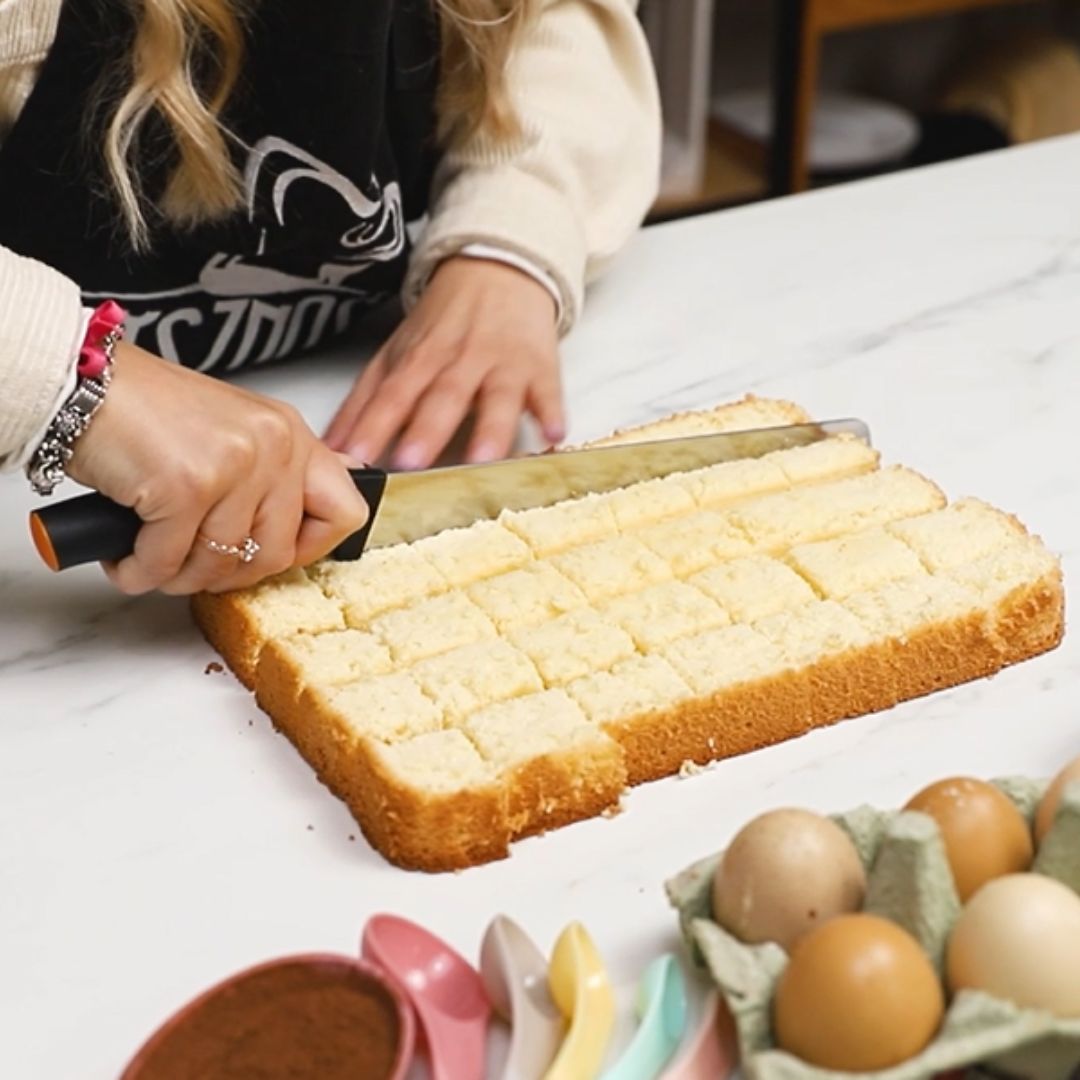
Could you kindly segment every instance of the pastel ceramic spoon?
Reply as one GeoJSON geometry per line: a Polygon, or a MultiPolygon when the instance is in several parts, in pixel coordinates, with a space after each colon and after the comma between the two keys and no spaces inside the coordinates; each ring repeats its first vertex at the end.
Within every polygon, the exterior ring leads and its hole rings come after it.
{"type": "Polygon", "coordinates": [[[640,1023],[633,1039],[615,1065],[604,1073],[602,1080],[654,1080],[676,1051],[686,1028],[687,1008],[685,980],[674,955],[666,954],[654,960],[647,968],[639,985],[637,1006],[640,1023]]]}
{"type": "Polygon", "coordinates": [[[584,927],[576,922],[568,925],[557,939],[552,955],[549,974],[549,986],[554,1002],[570,1023],[567,1034],[550,1069],[544,1075],[544,1080],[594,1080],[600,1070],[613,1029],[615,1016],[614,995],[600,955],[584,927]]]}
{"type": "Polygon", "coordinates": [[[715,989],[708,994],[700,1022],[684,1051],[661,1076],[661,1080],[727,1080],[735,1070],[738,1060],[737,1038],[731,1014],[715,989]]]}
{"type": "Polygon", "coordinates": [[[427,1046],[433,1080],[485,1080],[486,1033],[490,1009],[478,972],[448,944],[418,925],[400,917],[384,914],[371,917],[364,930],[362,946],[364,958],[382,967],[402,988],[417,1013],[427,1046]]]}
{"type": "Polygon", "coordinates": [[[565,1027],[564,1019],[552,1000],[548,988],[548,970],[543,955],[519,925],[504,915],[499,915],[489,925],[482,942],[480,962],[481,975],[488,997],[497,1013],[511,1025],[511,1040],[501,1080],[539,1080],[552,1062],[559,1048],[565,1027]]]}

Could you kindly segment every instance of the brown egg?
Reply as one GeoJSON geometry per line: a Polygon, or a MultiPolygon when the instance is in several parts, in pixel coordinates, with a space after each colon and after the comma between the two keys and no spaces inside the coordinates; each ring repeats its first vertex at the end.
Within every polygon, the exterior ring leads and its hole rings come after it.
{"type": "Polygon", "coordinates": [[[948,979],[951,990],[976,989],[1024,1008],[1039,1009],[1061,1017],[1080,1019],[1080,897],[1060,882],[1035,873],[1008,875],[988,883],[968,903],[956,921],[948,943],[946,961],[948,979]]]}
{"type": "Polygon", "coordinates": [[[904,1062],[922,1051],[933,1039],[941,1023],[945,1008],[943,989],[929,960],[915,939],[895,923],[872,914],[839,915],[800,940],[778,982],[773,1005],[774,1033],[779,1046],[802,1060],[822,1068],[858,1072],[884,1069],[904,1062]]]}
{"type": "Polygon", "coordinates": [[[1007,874],[1028,870],[1033,858],[1033,846],[1030,828],[1018,809],[999,789],[983,781],[967,778],[950,778],[931,785],[912,798],[903,809],[922,812],[933,818],[939,827],[960,901],[964,902],[989,880],[1007,874]]]}
{"type": "Polygon", "coordinates": [[[713,884],[713,911],[715,920],[736,938],[747,943],[775,942],[788,951],[801,936],[833,915],[859,910],[867,887],[864,867],[849,836],[832,820],[805,810],[781,809],[758,816],[736,835],[717,868],[713,884]]]}
{"type": "Polygon", "coordinates": [[[1035,819],[1035,842],[1040,845],[1052,826],[1063,796],[1066,785],[1072,782],[1080,782],[1080,756],[1064,768],[1053,781],[1040,802],[1035,819]]]}

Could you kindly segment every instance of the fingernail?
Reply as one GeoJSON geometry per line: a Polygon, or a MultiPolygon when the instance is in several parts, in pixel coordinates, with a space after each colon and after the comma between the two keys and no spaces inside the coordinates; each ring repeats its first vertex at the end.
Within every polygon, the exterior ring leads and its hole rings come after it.
{"type": "Polygon", "coordinates": [[[365,463],[353,457],[349,454],[342,452],[335,452],[335,455],[343,466],[348,469],[358,469],[363,467],[365,463]]]}
{"type": "Polygon", "coordinates": [[[553,444],[561,443],[566,436],[565,428],[562,426],[556,426],[550,425],[543,428],[543,434],[545,439],[553,444]]]}
{"type": "Polygon", "coordinates": [[[361,444],[356,444],[346,448],[344,451],[345,456],[350,459],[355,467],[362,467],[368,463],[368,459],[367,448],[361,444]]]}
{"type": "Polygon", "coordinates": [[[424,453],[423,448],[414,444],[408,444],[399,448],[394,455],[394,468],[405,471],[419,469],[424,465],[424,453]]]}

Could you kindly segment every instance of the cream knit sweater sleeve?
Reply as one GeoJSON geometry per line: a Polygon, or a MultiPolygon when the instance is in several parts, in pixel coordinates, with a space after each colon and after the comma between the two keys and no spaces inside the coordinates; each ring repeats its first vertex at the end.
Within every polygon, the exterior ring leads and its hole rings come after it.
{"type": "Polygon", "coordinates": [[[31,439],[39,441],[45,425],[58,408],[75,364],[79,332],[84,320],[79,290],[69,279],[41,263],[15,255],[0,246],[0,471],[22,465],[31,439]]]}
{"type": "Polygon", "coordinates": [[[430,223],[419,239],[405,287],[405,305],[414,304],[438,262],[474,242],[499,246],[534,262],[558,284],[563,299],[561,329],[566,332],[580,313],[585,285],[598,275],[639,226],[658,190],[662,121],[655,75],[644,34],[636,17],[637,0],[542,0],[541,14],[512,59],[509,79],[525,135],[514,145],[499,145],[483,132],[447,151],[435,177],[430,223]]]}

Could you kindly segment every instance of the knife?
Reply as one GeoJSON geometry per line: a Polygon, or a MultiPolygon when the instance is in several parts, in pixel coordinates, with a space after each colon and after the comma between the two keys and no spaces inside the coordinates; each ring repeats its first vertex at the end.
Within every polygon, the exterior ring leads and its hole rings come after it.
{"type": "MultiPolygon", "coordinates": [[[[335,559],[356,559],[366,550],[419,539],[447,529],[497,517],[503,511],[545,506],[590,493],[604,493],[638,482],[734,460],[759,457],[777,450],[807,445],[844,432],[870,443],[868,428],[861,420],[846,419],[547,453],[478,465],[451,466],[412,472],[390,473],[372,466],[349,471],[370,512],[367,525],[332,552],[335,559]]],[[[37,509],[30,516],[31,535],[41,558],[55,571],[86,563],[118,560],[130,554],[142,522],[134,511],[95,492],[37,509]]]]}

